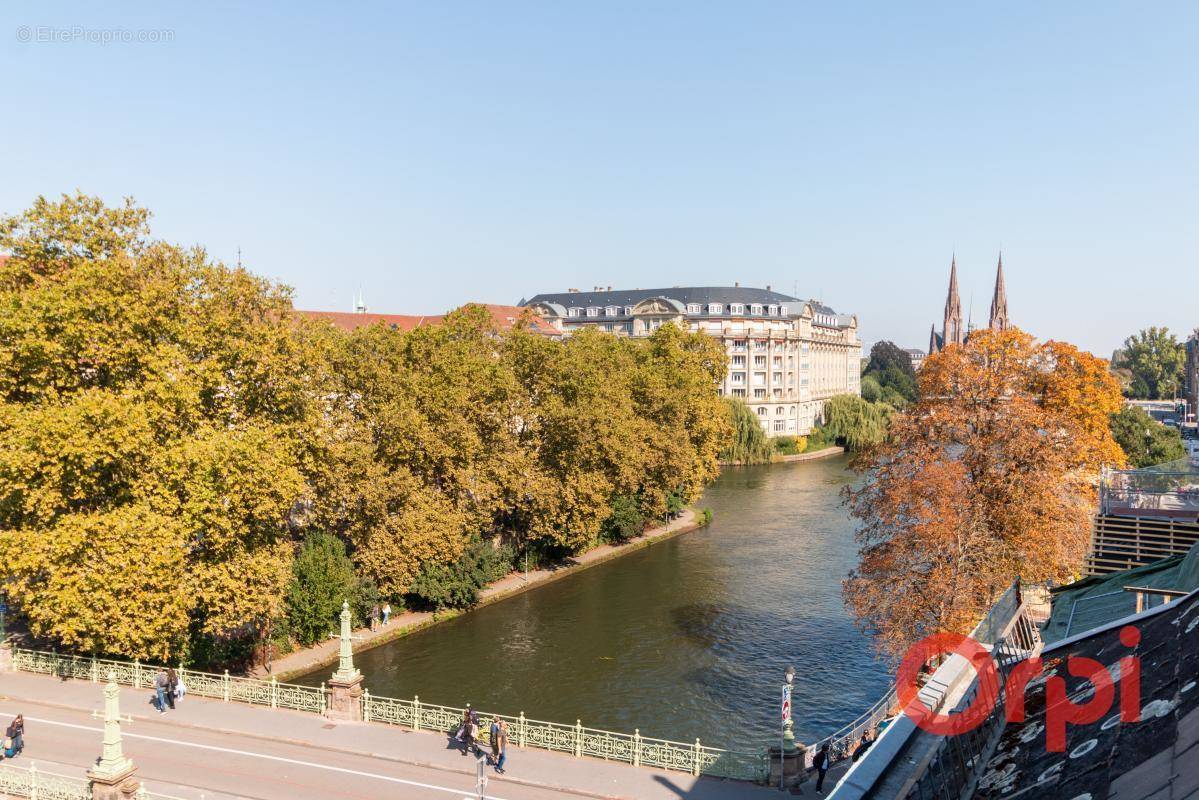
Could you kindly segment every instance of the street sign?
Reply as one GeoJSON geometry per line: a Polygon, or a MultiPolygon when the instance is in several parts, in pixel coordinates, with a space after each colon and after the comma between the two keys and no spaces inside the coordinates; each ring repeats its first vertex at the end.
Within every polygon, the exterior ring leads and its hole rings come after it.
{"type": "Polygon", "coordinates": [[[792,687],[784,684],[782,694],[781,719],[784,724],[791,719],[791,693],[792,687]]]}

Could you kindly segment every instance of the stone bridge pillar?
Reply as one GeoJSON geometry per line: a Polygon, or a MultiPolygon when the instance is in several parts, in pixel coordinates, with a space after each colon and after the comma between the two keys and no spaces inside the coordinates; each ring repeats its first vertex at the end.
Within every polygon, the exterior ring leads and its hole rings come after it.
{"type": "Polygon", "coordinates": [[[347,601],[343,601],[343,606],[340,617],[341,623],[339,666],[328,683],[329,696],[325,714],[330,719],[349,721],[363,721],[362,702],[362,674],[354,667],[352,658],[351,615],[347,601]]]}

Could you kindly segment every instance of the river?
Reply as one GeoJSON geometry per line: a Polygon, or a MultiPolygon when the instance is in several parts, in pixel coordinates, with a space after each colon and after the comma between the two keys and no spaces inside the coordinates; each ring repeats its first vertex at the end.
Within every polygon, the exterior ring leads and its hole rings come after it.
{"type": "MultiPolygon", "coordinates": [[[[867,638],[856,631],[841,605],[840,582],[857,561],[850,520],[840,501],[840,490],[854,479],[843,456],[812,462],[726,469],[697,505],[712,507],[714,523],[354,656],[370,693],[454,706],[469,702],[482,709],[592,727],[684,741],[700,738],[711,747],[754,748],[777,741],[779,693],[785,666],[796,666],[795,733],[799,741],[810,741],[853,719],[886,691],[889,677],[867,638]]],[[[312,684],[328,677],[328,668],[299,681],[312,684]]]]}

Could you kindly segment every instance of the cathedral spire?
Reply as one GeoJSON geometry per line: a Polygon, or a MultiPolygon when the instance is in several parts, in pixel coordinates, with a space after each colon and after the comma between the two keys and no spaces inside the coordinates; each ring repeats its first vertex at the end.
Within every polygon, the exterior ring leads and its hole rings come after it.
{"type": "Polygon", "coordinates": [[[936,330],[935,323],[930,325],[930,336],[928,352],[929,355],[933,355],[939,352],[940,347],[936,330]]]}
{"type": "Polygon", "coordinates": [[[997,274],[993,298],[991,305],[989,327],[993,330],[1006,330],[1012,326],[1008,314],[1006,291],[1003,270],[1002,253],[1000,253],[998,263],[997,274]]]}
{"type": "Polygon", "coordinates": [[[951,265],[950,283],[945,307],[942,334],[942,347],[951,344],[964,344],[965,332],[962,323],[961,306],[959,297],[956,262],[956,253],[954,253],[951,265]]]}

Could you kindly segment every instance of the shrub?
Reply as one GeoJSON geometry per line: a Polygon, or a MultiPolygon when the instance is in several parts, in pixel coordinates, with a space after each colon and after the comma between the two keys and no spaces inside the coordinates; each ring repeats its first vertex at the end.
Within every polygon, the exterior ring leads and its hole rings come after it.
{"type": "Polygon", "coordinates": [[[305,539],[293,565],[293,576],[286,593],[287,624],[292,636],[302,644],[309,645],[324,638],[335,625],[343,600],[350,600],[356,607],[359,603],[360,588],[352,563],[341,540],[325,532],[313,532],[305,539]]]}
{"type": "Polygon", "coordinates": [[[413,583],[409,593],[416,599],[437,609],[451,608],[464,609],[477,604],[479,592],[489,584],[505,576],[513,567],[516,552],[509,546],[496,548],[476,535],[471,538],[466,549],[456,561],[449,563],[425,562],[413,583]]]}
{"type": "Polygon", "coordinates": [[[775,454],[782,455],[791,455],[798,454],[803,452],[807,442],[806,437],[786,436],[779,436],[771,440],[775,454]]]}
{"type": "Polygon", "coordinates": [[[609,517],[605,521],[601,530],[601,538],[608,542],[623,542],[640,534],[644,528],[645,519],[636,498],[626,495],[622,495],[613,498],[611,503],[612,511],[609,517]]]}

